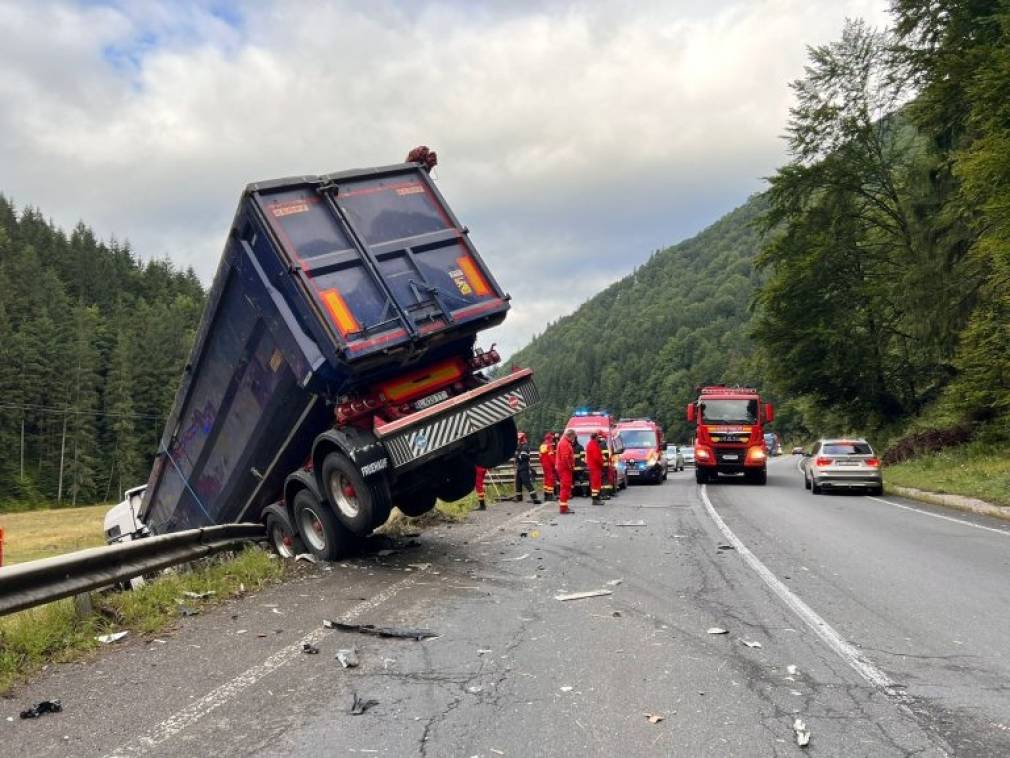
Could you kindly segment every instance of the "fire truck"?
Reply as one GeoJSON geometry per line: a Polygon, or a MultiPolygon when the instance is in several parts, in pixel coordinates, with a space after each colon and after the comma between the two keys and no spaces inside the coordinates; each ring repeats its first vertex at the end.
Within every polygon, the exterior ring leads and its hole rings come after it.
{"type": "Polygon", "coordinates": [[[699,388],[697,399],[687,406],[687,420],[696,425],[694,449],[696,479],[699,484],[715,480],[719,474],[742,474],[749,481],[763,486],[767,480],[767,452],[765,448],[763,426],[774,419],[773,405],[763,400],[756,389],[736,386],[714,385],[699,388]]]}
{"type": "Polygon", "coordinates": [[[564,428],[575,430],[577,437],[575,469],[573,479],[573,492],[582,496],[588,496],[590,491],[584,450],[593,432],[598,430],[604,432],[605,442],[602,446],[604,464],[602,492],[605,496],[612,497],[621,489],[627,486],[627,479],[620,467],[620,455],[623,450],[620,439],[616,431],[615,420],[607,411],[593,411],[580,407],[568,421],[564,428]]]}

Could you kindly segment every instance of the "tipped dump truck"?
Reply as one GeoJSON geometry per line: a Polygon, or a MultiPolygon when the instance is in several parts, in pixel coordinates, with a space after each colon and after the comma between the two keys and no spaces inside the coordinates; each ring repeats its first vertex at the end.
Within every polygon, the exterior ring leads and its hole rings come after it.
{"type": "Polygon", "coordinates": [[[317,176],[302,176],[248,185],[242,195],[140,508],[106,527],[111,540],[139,520],[146,533],[158,534],[220,523],[264,520],[281,553],[307,549],[322,559],[336,559],[357,539],[385,522],[394,504],[411,516],[430,510],[438,498],[455,501],[473,490],[475,465],[490,467],[506,461],[516,449],[515,416],[539,399],[529,369],[491,380],[481,371],[499,361],[496,351],[476,348],[477,334],[503,322],[510,304],[421,162],[317,176]]]}

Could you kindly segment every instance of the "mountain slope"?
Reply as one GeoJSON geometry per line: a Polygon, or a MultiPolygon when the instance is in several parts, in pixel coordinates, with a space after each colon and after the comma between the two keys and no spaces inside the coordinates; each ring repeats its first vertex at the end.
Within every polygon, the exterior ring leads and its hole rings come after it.
{"type": "Polygon", "coordinates": [[[649,415],[663,423],[671,439],[687,436],[683,410],[697,384],[718,382],[741,383],[757,380],[749,361],[753,351],[747,331],[751,316],[748,306],[760,280],[752,265],[762,239],[753,222],[766,206],[760,194],[692,238],[654,254],[647,263],[587,301],[574,313],[560,319],[510,358],[512,363],[534,368],[543,403],[524,416],[523,423],[536,434],[548,428],[560,428],[576,406],[602,407],[622,416],[649,415]]]}

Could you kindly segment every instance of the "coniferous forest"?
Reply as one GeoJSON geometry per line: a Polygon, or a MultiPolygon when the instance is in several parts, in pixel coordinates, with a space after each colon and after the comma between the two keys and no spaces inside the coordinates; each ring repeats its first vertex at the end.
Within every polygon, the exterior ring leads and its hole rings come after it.
{"type": "Polygon", "coordinates": [[[118,499],[123,489],[145,483],[203,306],[204,292],[193,271],[177,271],[168,261],[140,261],[126,244],[100,242],[83,222],[66,235],[33,207],[19,211],[9,200],[0,195],[0,507],[37,506],[44,503],[70,505],[118,499]]]}

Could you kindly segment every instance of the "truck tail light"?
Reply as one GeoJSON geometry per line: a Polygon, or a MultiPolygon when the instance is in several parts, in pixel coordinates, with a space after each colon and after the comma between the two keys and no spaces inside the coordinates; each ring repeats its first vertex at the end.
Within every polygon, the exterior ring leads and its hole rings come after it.
{"type": "Polygon", "coordinates": [[[865,464],[870,467],[879,467],[880,463],[879,459],[875,458],[870,458],[865,460],[865,464]]]}
{"type": "Polygon", "coordinates": [[[832,459],[828,457],[817,457],[815,460],[815,466],[820,467],[826,467],[832,465],[832,459]]]}

